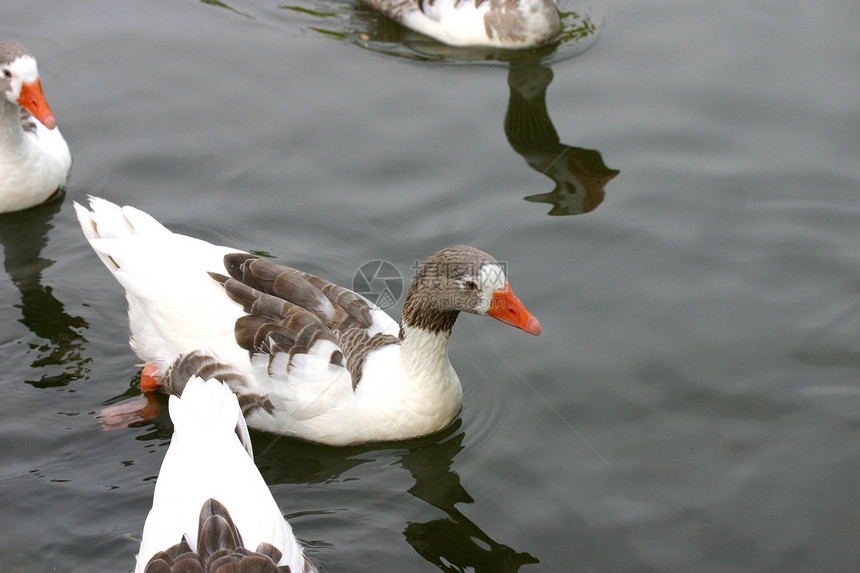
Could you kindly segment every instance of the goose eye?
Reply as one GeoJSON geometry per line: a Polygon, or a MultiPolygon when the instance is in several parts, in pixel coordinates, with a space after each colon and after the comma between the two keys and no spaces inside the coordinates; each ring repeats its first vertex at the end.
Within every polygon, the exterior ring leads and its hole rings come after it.
{"type": "Polygon", "coordinates": [[[12,76],[11,70],[5,69],[4,68],[3,73],[6,78],[11,78],[12,76]]]}
{"type": "Polygon", "coordinates": [[[476,283],[472,281],[465,281],[464,284],[465,287],[470,290],[477,290],[478,287],[476,283]]]}

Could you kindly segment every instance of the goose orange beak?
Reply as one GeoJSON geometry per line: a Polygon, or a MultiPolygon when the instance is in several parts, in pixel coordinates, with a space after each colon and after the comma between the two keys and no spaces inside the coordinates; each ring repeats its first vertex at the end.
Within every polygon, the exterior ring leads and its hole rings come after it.
{"type": "Polygon", "coordinates": [[[21,93],[17,103],[28,110],[42,123],[49,129],[53,129],[56,125],[56,119],[49,106],[42,91],[40,79],[36,79],[35,81],[22,84],[21,93]]]}
{"type": "Polygon", "coordinates": [[[541,327],[537,318],[529,312],[521,302],[514,294],[508,281],[504,287],[494,291],[490,309],[487,314],[492,317],[504,323],[514,326],[534,335],[539,335],[541,332],[541,327]]]}

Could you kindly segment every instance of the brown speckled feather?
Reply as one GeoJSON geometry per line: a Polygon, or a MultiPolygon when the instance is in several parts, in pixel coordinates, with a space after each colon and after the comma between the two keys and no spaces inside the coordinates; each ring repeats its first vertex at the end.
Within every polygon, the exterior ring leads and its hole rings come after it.
{"type": "Polygon", "coordinates": [[[392,335],[378,333],[370,337],[366,330],[356,327],[340,332],[340,344],[343,354],[346,358],[346,367],[352,376],[353,391],[361,380],[361,369],[366,358],[370,352],[391,344],[399,344],[399,338],[392,335]]]}
{"type": "Polygon", "coordinates": [[[461,286],[462,279],[467,276],[475,277],[486,263],[496,263],[495,259],[487,253],[466,245],[456,245],[435,253],[424,262],[408,290],[403,308],[403,317],[400,336],[405,336],[402,326],[407,324],[433,333],[450,332],[461,310],[472,308],[477,304],[478,294],[474,291],[464,290],[461,286]]]}
{"type": "Polygon", "coordinates": [[[20,115],[20,124],[23,130],[28,133],[35,133],[37,129],[36,120],[30,112],[26,108],[21,108],[20,115]]]}
{"type": "MultiPolygon", "coordinates": [[[[287,573],[291,571],[289,566],[276,566],[282,555],[280,551],[269,543],[261,543],[254,552],[243,546],[242,538],[227,509],[217,500],[210,498],[203,504],[200,514],[198,526],[198,544],[196,552],[192,551],[184,535],[180,542],[154,555],[146,565],[144,573],[287,573]]],[[[312,566],[307,570],[313,570],[312,566]]]]}
{"type": "Polygon", "coordinates": [[[398,337],[382,334],[368,335],[367,328],[373,324],[371,314],[372,308],[365,299],[353,292],[323,279],[289,267],[281,266],[254,255],[235,253],[225,256],[224,261],[228,276],[211,273],[211,277],[223,285],[229,297],[241,305],[247,314],[236,321],[235,330],[237,343],[252,354],[269,354],[270,375],[274,357],[282,352],[288,354],[287,369],[291,366],[294,355],[308,353],[319,341],[328,340],[336,346],[329,359],[330,364],[346,368],[351,373],[353,390],[359,382],[365,359],[371,351],[398,342],[398,337]]]}
{"type": "Polygon", "coordinates": [[[230,366],[208,352],[196,351],[178,357],[165,373],[160,382],[163,389],[170,394],[181,395],[187,382],[193,375],[206,380],[212,378],[216,379],[227,385],[237,396],[243,415],[247,415],[251,411],[257,408],[261,408],[270,414],[274,412],[274,407],[267,396],[248,391],[249,385],[244,376],[238,373],[230,366]]]}

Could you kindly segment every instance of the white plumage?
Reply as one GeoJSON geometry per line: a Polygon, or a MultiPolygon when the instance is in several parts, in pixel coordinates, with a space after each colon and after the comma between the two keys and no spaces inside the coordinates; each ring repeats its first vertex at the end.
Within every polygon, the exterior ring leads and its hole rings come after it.
{"type": "Polygon", "coordinates": [[[315,570],[304,557],[300,546],[253,461],[247,430],[236,396],[224,385],[215,379],[207,381],[194,377],[187,384],[181,397],[172,395],[169,400],[170,416],[174,425],[174,432],[159,473],[153,498],[153,505],[146,520],[135,572],[140,573],[153,555],[178,543],[184,536],[192,552],[198,549],[198,524],[201,508],[209,498],[215,499],[226,507],[247,548],[254,550],[260,543],[269,543],[283,553],[278,565],[289,565],[294,572],[315,570]]]}
{"type": "Polygon", "coordinates": [[[21,45],[12,41],[0,42],[0,213],[22,210],[43,203],[54,195],[66,182],[71,165],[71,157],[68,146],[56,125],[56,120],[48,105],[42,90],[35,58],[21,45]]]}

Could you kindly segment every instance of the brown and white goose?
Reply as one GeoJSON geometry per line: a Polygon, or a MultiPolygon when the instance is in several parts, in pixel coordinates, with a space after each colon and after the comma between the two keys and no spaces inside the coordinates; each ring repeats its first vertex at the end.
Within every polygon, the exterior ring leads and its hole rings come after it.
{"type": "Polygon", "coordinates": [[[171,232],[144,212],[91,197],[90,210],[75,203],[81,226],[92,247],[125,289],[129,307],[132,349],[153,369],[158,385],[168,392],[180,395],[188,373],[224,381],[237,395],[250,427],[333,445],[405,439],[435,432],[449,424],[461,408],[462,386],[448,359],[448,346],[454,322],[460,312],[487,315],[537,336],[541,325],[512,292],[502,266],[490,255],[470,246],[456,246],[439,251],[424,262],[408,290],[400,324],[359,295],[313,275],[275,264],[262,258],[171,232]]]}
{"type": "Polygon", "coordinates": [[[449,45],[520,49],[538,46],[556,40],[561,30],[561,19],[555,0],[363,0],[366,4],[384,13],[402,25],[449,45]]]}
{"type": "Polygon", "coordinates": [[[65,184],[71,165],[71,157],[68,146],[56,126],[56,120],[43,94],[35,58],[23,46],[13,41],[2,41],[0,45],[0,155],[0,213],[22,210],[42,203],[50,198],[65,184]]]}

